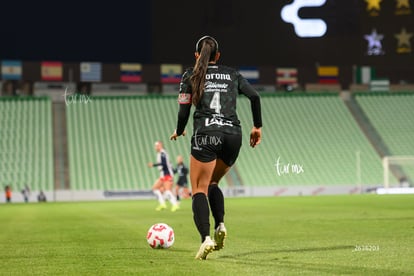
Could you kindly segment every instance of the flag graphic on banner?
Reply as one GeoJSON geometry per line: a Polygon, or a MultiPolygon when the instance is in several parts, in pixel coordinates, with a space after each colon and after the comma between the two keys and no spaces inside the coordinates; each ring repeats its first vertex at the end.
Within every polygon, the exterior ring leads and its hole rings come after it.
{"type": "Polygon", "coordinates": [[[62,81],[63,77],[63,73],[62,62],[54,61],[44,61],[42,62],[41,63],[41,79],[45,81],[62,81]]]}
{"type": "Polygon", "coordinates": [[[337,66],[321,66],[317,68],[317,72],[319,79],[319,83],[324,84],[334,84],[338,83],[339,69],[337,66]]]}
{"type": "Polygon", "coordinates": [[[102,66],[100,62],[81,62],[80,65],[80,77],[81,81],[86,82],[100,82],[102,77],[101,78],[102,72],[102,66]]]}
{"type": "Polygon", "coordinates": [[[171,84],[180,83],[182,74],[182,65],[178,64],[161,64],[161,83],[167,84],[171,84]]]}
{"type": "Polygon", "coordinates": [[[240,74],[252,84],[256,84],[259,82],[259,78],[260,76],[258,68],[253,66],[248,66],[250,67],[240,67],[239,70],[240,74]]]}
{"type": "Polygon", "coordinates": [[[22,76],[22,62],[17,60],[3,60],[1,63],[1,71],[2,79],[5,80],[21,80],[22,76]]]}
{"type": "Polygon", "coordinates": [[[121,82],[140,83],[142,80],[142,65],[138,63],[121,63],[120,66],[120,78],[121,82]]]}
{"type": "Polygon", "coordinates": [[[368,84],[372,81],[371,80],[375,79],[375,69],[369,66],[363,66],[359,67],[356,67],[354,71],[355,75],[355,83],[358,84],[368,84]]]}
{"type": "Polygon", "coordinates": [[[278,86],[282,86],[289,85],[293,86],[297,85],[298,81],[297,77],[298,75],[297,69],[295,68],[277,68],[276,71],[276,83],[278,86]]]}

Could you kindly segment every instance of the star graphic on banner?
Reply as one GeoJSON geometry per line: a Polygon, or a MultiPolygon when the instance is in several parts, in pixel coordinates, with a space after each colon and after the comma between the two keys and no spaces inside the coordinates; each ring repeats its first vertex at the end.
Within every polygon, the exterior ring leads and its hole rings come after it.
{"type": "Polygon", "coordinates": [[[404,8],[410,8],[410,5],[409,0],[396,0],[397,2],[397,9],[404,8]]]}
{"type": "Polygon", "coordinates": [[[398,45],[399,47],[404,46],[411,46],[410,39],[410,38],[414,36],[414,34],[412,33],[407,33],[406,29],[404,28],[402,28],[401,32],[399,34],[395,34],[395,36],[398,40],[398,45]]]}
{"type": "Polygon", "coordinates": [[[373,29],[370,35],[364,35],[364,37],[368,42],[368,55],[379,55],[383,54],[381,41],[384,37],[384,35],[380,34],[377,33],[376,29],[373,29]]]}
{"type": "Polygon", "coordinates": [[[370,35],[366,35],[364,36],[365,38],[368,42],[368,47],[370,48],[379,47],[382,48],[381,41],[384,37],[384,35],[378,34],[376,30],[377,29],[373,29],[372,33],[370,35]]]}
{"type": "Polygon", "coordinates": [[[365,3],[366,1],[368,5],[367,6],[367,11],[374,10],[372,9],[379,10],[380,10],[380,2],[383,0],[365,0],[365,3]]]}
{"type": "Polygon", "coordinates": [[[401,32],[398,34],[396,34],[394,35],[397,40],[398,38],[398,42],[397,53],[410,53],[411,51],[411,44],[410,40],[414,35],[413,33],[407,33],[406,29],[404,28],[402,28],[401,32]]]}
{"type": "Polygon", "coordinates": [[[409,0],[396,0],[396,7],[395,14],[398,15],[409,15],[413,12],[411,12],[410,4],[409,0]]]}

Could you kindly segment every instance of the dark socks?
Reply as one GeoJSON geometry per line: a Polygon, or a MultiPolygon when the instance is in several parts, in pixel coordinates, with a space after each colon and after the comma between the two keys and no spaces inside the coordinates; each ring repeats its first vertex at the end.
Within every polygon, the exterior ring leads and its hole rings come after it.
{"type": "Polygon", "coordinates": [[[210,186],[209,184],[208,194],[208,198],[210,205],[211,210],[215,221],[215,230],[219,225],[219,223],[224,222],[224,213],[225,215],[224,206],[224,198],[223,194],[221,190],[218,186],[217,184],[211,184],[210,186]]]}
{"type": "Polygon", "coordinates": [[[197,193],[193,195],[192,200],[192,204],[193,216],[195,224],[199,232],[201,237],[201,240],[203,243],[206,236],[210,236],[210,227],[209,216],[210,214],[208,202],[206,195],[202,193],[197,193]]]}

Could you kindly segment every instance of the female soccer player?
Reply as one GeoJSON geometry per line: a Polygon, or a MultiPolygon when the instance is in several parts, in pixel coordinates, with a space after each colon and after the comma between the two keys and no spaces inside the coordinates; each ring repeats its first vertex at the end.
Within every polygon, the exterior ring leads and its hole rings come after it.
{"type": "Polygon", "coordinates": [[[177,163],[177,167],[174,169],[174,173],[178,173],[178,179],[176,183],[175,189],[175,193],[177,198],[177,201],[180,201],[181,197],[186,198],[190,197],[190,192],[188,188],[188,178],[187,176],[189,171],[183,160],[183,156],[179,155],[178,155],[176,159],[177,163]]]}
{"type": "Polygon", "coordinates": [[[208,254],[215,250],[223,248],[227,231],[224,225],[224,199],[222,191],[218,186],[219,181],[228,171],[237,159],[242,142],[241,127],[236,112],[236,103],[238,94],[243,94],[250,100],[254,126],[251,131],[250,138],[250,146],[254,147],[261,142],[261,129],[262,125],[260,97],[255,90],[239,72],[231,68],[217,64],[220,54],[217,41],[213,37],[205,36],[197,40],[195,56],[196,60],[194,68],[189,69],[183,74],[180,86],[180,90],[178,99],[179,107],[177,127],[169,139],[176,140],[178,136],[185,134],[184,130],[189,118],[191,106],[195,106],[193,125],[194,132],[191,141],[190,178],[192,189],[192,206],[194,222],[200,234],[202,243],[195,259],[206,259],[208,254]],[[210,236],[210,225],[209,221],[210,209],[214,218],[215,224],[214,242],[210,236]]]}
{"type": "Polygon", "coordinates": [[[154,184],[152,189],[158,200],[159,204],[156,210],[160,211],[167,208],[164,198],[164,193],[172,205],[171,210],[173,212],[177,211],[179,207],[175,197],[172,192],[173,178],[173,170],[168,157],[168,154],[163,147],[163,144],[159,141],[157,141],[154,146],[157,153],[157,163],[153,164],[152,162],[148,163],[148,167],[157,167],[160,172],[160,176],[154,184]]]}

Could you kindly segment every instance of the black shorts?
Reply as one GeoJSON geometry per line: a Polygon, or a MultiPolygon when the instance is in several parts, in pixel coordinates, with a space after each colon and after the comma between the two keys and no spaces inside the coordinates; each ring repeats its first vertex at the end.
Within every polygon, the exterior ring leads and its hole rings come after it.
{"type": "Polygon", "coordinates": [[[181,187],[186,187],[188,186],[188,182],[186,178],[184,178],[180,177],[177,182],[177,185],[181,187]]]}
{"type": "Polygon", "coordinates": [[[204,133],[197,133],[197,135],[193,135],[191,141],[191,153],[193,157],[199,161],[204,162],[208,162],[212,161],[216,159],[221,159],[226,165],[231,166],[234,164],[239,154],[240,149],[242,144],[242,138],[241,134],[227,134],[219,132],[206,132],[204,133]]]}

